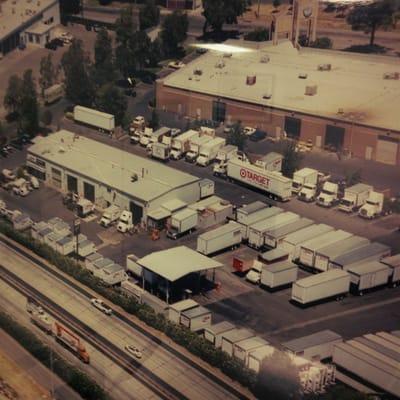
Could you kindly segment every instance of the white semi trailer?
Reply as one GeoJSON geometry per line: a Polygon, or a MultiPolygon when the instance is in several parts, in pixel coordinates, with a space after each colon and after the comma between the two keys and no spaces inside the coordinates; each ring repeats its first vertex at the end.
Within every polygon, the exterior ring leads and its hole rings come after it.
{"type": "Polygon", "coordinates": [[[107,132],[112,133],[115,128],[115,120],[114,115],[102,112],[89,108],[78,105],[74,107],[74,120],[81,123],[95,127],[99,130],[103,132],[107,132]]]}
{"type": "Polygon", "coordinates": [[[238,247],[242,240],[241,230],[241,226],[235,222],[231,221],[229,223],[217,228],[213,230],[202,234],[198,236],[197,243],[197,251],[205,255],[208,255],[225,249],[230,248],[238,247]]]}
{"type": "Polygon", "coordinates": [[[227,161],[227,176],[229,179],[237,181],[264,192],[271,198],[283,201],[287,201],[291,198],[292,190],[292,180],[283,176],[281,173],[273,171],[268,171],[258,166],[245,161],[243,161],[237,158],[233,158],[227,161]]]}
{"type": "Polygon", "coordinates": [[[189,233],[194,230],[198,222],[198,215],[197,211],[189,208],[186,208],[172,215],[168,230],[167,231],[167,237],[172,239],[176,239],[185,234],[185,233],[189,233]]]}
{"type": "Polygon", "coordinates": [[[321,300],[328,299],[333,297],[340,298],[349,292],[350,284],[350,275],[346,271],[334,269],[299,280],[293,283],[291,297],[293,301],[303,305],[307,305],[321,300]]]}
{"type": "Polygon", "coordinates": [[[299,261],[303,266],[314,268],[316,253],[318,250],[328,245],[339,242],[339,241],[350,238],[352,235],[351,233],[340,230],[332,231],[306,242],[301,245],[299,261]]]}

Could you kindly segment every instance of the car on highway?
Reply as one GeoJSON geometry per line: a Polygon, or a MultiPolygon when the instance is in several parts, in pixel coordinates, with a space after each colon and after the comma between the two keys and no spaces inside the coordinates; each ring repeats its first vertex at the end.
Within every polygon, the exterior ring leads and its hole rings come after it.
{"type": "Polygon", "coordinates": [[[169,63],[168,66],[170,68],[176,69],[180,69],[184,67],[186,65],[183,62],[179,61],[173,61],[169,63]]]}
{"type": "Polygon", "coordinates": [[[132,345],[126,345],[125,348],[126,351],[135,357],[139,359],[143,358],[142,357],[142,352],[136,347],[132,345]]]}
{"type": "Polygon", "coordinates": [[[96,308],[101,311],[107,315],[111,315],[112,313],[112,309],[105,305],[105,303],[100,299],[96,298],[92,298],[91,300],[91,304],[96,308]]]}

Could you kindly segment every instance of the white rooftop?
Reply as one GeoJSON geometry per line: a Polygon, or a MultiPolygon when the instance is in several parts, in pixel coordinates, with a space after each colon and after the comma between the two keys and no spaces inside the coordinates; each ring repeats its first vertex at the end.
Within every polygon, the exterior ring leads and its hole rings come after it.
{"type": "Polygon", "coordinates": [[[282,344],[285,348],[294,352],[298,352],[303,351],[308,348],[329,343],[333,341],[341,341],[342,337],[334,331],[328,330],[322,330],[324,331],[319,331],[312,334],[294,339],[286,342],[282,344]]]}
{"type": "MultiPolygon", "coordinates": [[[[58,2],[58,0],[19,0],[15,1],[11,0],[7,0],[0,2],[0,41],[24,24],[34,19],[37,15],[50,6],[58,2]]],[[[39,30],[39,24],[34,29],[39,30]]]]}
{"type": "Polygon", "coordinates": [[[81,136],[65,130],[61,130],[47,137],[37,137],[34,144],[29,148],[28,152],[41,158],[97,181],[126,194],[145,201],[153,200],[175,189],[200,180],[196,177],[166,166],[162,164],[124,151],[104,144],[100,142],[81,136]],[[132,182],[133,177],[137,177],[136,181],[132,182]]]}
{"type": "Polygon", "coordinates": [[[187,299],[180,301],[173,304],[169,306],[171,308],[177,311],[181,311],[191,309],[199,306],[199,304],[195,301],[191,299],[187,299]]]}
{"type": "Polygon", "coordinates": [[[239,100],[255,104],[271,106],[275,108],[352,121],[367,125],[400,131],[400,120],[398,116],[398,106],[400,99],[400,89],[399,80],[383,79],[384,74],[400,72],[398,59],[390,57],[358,54],[336,51],[304,48],[299,51],[288,41],[284,41],[274,47],[271,43],[264,44],[231,40],[226,42],[233,50],[230,57],[223,57],[224,51],[211,50],[188,65],[164,78],[164,85],[223,98],[239,100]],[[312,96],[305,95],[305,88],[309,85],[317,85],[317,93],[312,96]],[[319,64],[331,64],[331,71],[318,71],[319,64]],[[246,85],[246,76],[256,76],[255,85],[246,85]],[[265,63],[259,62],[263,56],[269,56],[269,62],[265,63]],[[298,78],[300,73],[307,73],[307,79],[298,78]],[[202,75],[194,75],[193,70],[202,70],[202,75]],[[262,97],[267,93],[273,95],[269,100],[262,97]],[[217,69],[216,64],[224,62],[224,67],[217,69]],[[344,113],[338,114],[339,109],[344,113]]]}
{"type": "Polygon", "coordinates": [[[137,263],[141,265],[148,270],[172,282],[177,280],[184,276],[194,272],[197,272],[209,269],[218,268],[224,265],[185,246],[180,246],[165,250],[154,252],[138,260],[137,263]]]}

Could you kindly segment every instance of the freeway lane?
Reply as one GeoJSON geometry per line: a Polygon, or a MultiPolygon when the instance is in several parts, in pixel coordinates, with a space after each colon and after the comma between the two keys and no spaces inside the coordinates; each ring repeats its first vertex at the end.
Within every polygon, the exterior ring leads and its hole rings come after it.
{"type": "MultiPolygon", "coordinates": [[[[34,332],[37,336],[51,348],[61,355],[72,364],[76,365],[102,385],[106,390],[111,392],[112,397],[116,400],[137,400],[141,399],[152,400],[157,398],[152,391],[148,389],[129,374],[115,364],[105,355],[86,343],[86,345],[91,357],[91,363],[88,365],[79,362],[73,354],[63,347],[59,345],[52,339],[42,331],[34,326],[29,320],[29,315],[26,311],[26,298],[24,296],[0,279],[0,307],[15,318],[18,322],[34,332]]],[[[69,400],[73,397],[67,397],[63,396],[62,387],[55,386],[55,392],[60,400],[69,400]]]]}
{"type": "Polygon", "coordinates": [[[142,349],[144,356],[140,362],[146,368],[150,370],[158,377],[180,391],[183,396],[192,399],[208,398],[219,399],[245,397],[233,394],[232,390],[222,387],[188,363],[183,361],[170,352],[155,343],[145,335],[136,331],[115,317],[108,317],[92,307],[87,298],[80,293],[72,289],[64,283],[45,272],[31,261],[13,251],[1,243],[0,248],[3,255],[2,264],[10,271],[42,293],[52,301],[73,315],[78,316],[83,323],[119,348],[123,348],[127,344],[133,344],[142,349]]]}

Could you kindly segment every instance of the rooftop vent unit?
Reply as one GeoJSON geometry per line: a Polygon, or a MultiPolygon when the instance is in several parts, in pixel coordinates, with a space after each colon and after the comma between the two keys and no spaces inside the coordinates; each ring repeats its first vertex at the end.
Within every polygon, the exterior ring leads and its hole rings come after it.
{"type": "Polygon", "coordinates": [[[388,72],[383,74],[383,79],[388,80],[399,80],[400,78],[400,73],[398,72],[388,72]]]}
{"type": "Polygon", "coordinates": [[[225,67],[225,62],[223,60],[219,60],[215,65],[215,68],[217,68],[221,69],[225,67]]]}
{"type": "Polygon", "coordinates": [[[310,96],[316,95],[317,93],[317,85],[315,84],[311,84],[313,85],[307,85],[305,89],[305,95],[310,96]]]}
{"type": "Polygon", "coordinates": [[[135,172],[134,174],[132,174],[131,178],[131,182],[133,183],[137,181],[138,180],[138,176],[135,172]]]}
{"type": "Polygon", "coordinates": [[[202,69],[198,68],[196,68],[195,70],[194,68],[193,74],[196,75],[201,76],[203,72],[202,69]]]}
{"type": "Polygon", "coordinates": [[[299,79],[307,79],[308,75],[307,73],[300,73],[298,76],[299,79]]]}
{"type": "Polygon", "coordinates": [[[263,63],[268,63],[270,61],[270,57],[267,55],[262,55],[260,59],[260,62],[263,63]]]}
{"type": "Polygon", "coordinates": [[[318,66],[318,70],[321,71],[330,71],[332,66],[330,65],[332,64],[319,64],[318,66]]]}
{"type": "Polygon", "coordinates": [[[272,98],[272,94],[268,92],[266,93],[264,93],[262,97],[264,98],[262,99],[270,99],[272,98]]]}
{"type": "Polygon", "coordinates": [[[256,75],[247,75],[246,80],[246,85],[254,85],[256,82],[256,75]]]}

